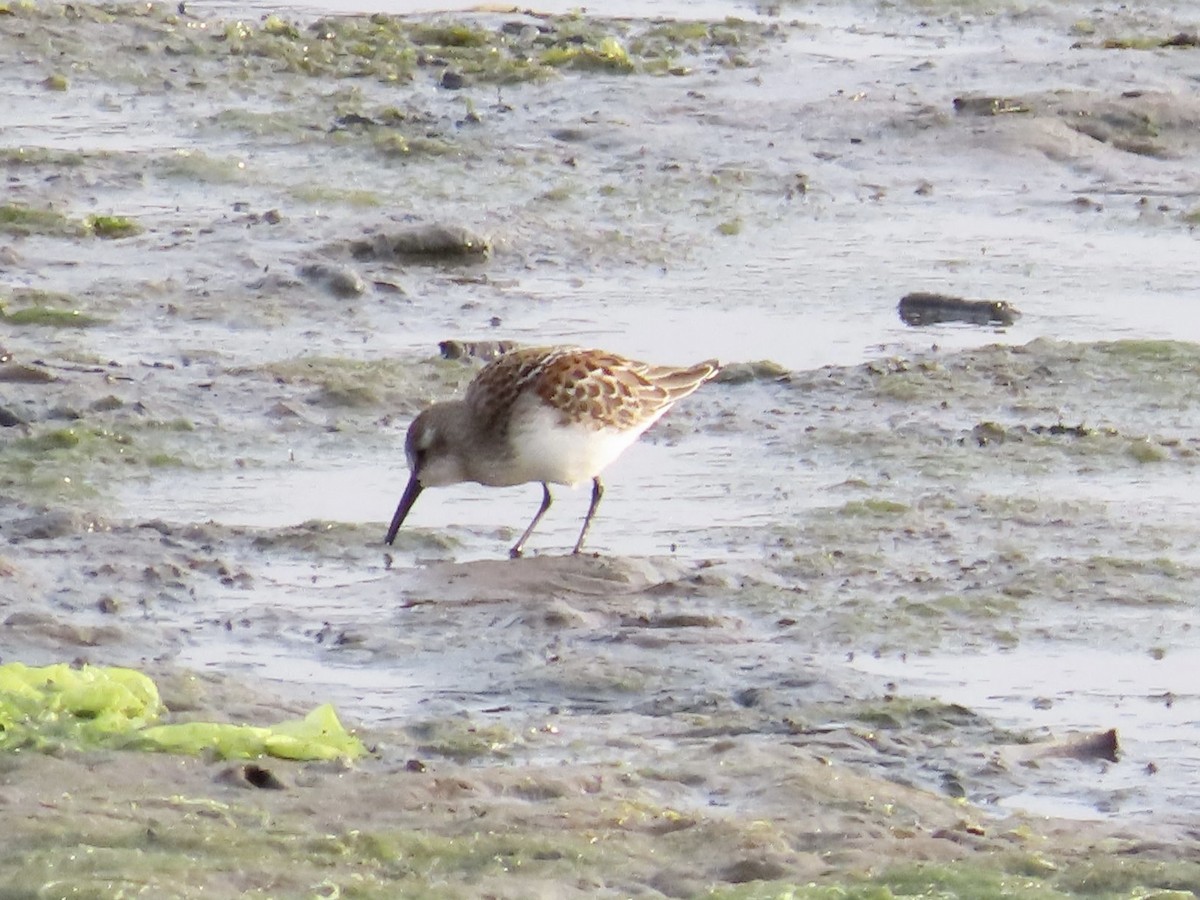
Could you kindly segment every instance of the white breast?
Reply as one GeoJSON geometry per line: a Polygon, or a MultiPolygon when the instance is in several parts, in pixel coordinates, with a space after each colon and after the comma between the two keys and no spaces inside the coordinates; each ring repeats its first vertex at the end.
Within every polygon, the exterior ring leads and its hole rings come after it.
{"type": "Polygon", "coordinates": [[[571,485],[593,478],[625,451],[657,418],[650,419],[632,429],[593,428],[580,424],[563,424],[560,415],[534,396],[527,402],[517,402],[509,435],[513,458],[510,484],[537,481],[571,485]]]}

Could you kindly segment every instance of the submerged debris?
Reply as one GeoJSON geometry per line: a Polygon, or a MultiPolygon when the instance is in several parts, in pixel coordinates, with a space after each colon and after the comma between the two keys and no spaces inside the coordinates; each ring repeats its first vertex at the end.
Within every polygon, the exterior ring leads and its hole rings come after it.
{"type": "Polygon", "coordinates": [[[439,349],[442,357],[449,360],[456,359],[475,359],[487,362],[505,354],[517,348],[518,342],[503,340],[464,341],[454,340],[446,340],[439,343],[439,349]]]}
{"type": "Polygon", "coordinates": [[[1044,747],[1035,748],[1034,758],[1056,757],[1083,760],[1101,760],[1114,763],[1119,761],[1120,750],[1117,731],[1113,728],[1100,732],[1077,735],[1044,747]]]}
{"type": "Polygon", "coordinates": [[[956,321],[979,325],[1012,325],[1022,313],[1006,301],[972,300],[930,292],[914,292],[903,296],[898,305],[898,312],[901,319],[910,326],[918,326],[956,321]]]}
{"type": "Polygon", "coordinates": [[[966,96],[954,98],[953,105],[956,112],[963,115],[988,116],[1015,113],[1028,113],[1033,111],[1033,107],[1025,101],[1011,98],[990,96],[966,96]]]}

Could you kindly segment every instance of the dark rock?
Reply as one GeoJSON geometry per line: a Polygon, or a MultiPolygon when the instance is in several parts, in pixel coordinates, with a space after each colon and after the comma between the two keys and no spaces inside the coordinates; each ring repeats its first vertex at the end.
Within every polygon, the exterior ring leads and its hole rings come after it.
{"type": "Polygon", "coordinates": [[[898,305],[898,312],[901,319],[910,326],[918,326],[956,321],[979,325],[1012,325],[1022,313],[1006,301],[972,300],[930,292],[913,292],[902,297],[898,305]]]}

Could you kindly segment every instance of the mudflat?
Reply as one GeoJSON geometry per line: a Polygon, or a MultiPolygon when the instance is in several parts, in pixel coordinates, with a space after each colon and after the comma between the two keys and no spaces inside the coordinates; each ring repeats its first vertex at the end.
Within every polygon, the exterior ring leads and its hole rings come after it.
{"type": "Polygon", "coordinates": [[[0,879],[10,897],[155,896],[1186,897],[1198,892],[1195,609],[1200,316],[1196,316],[1197,113],[1188,9],[782,6],[715,21],[492,12],[418,17],[234,15],[187,7],[0,4],[6,191],[0,219],[0,663],[128,665],[154,677],[172,721],[280,722],[330,701],[372,751],[359,761],[232,760],[51,744],[0,753],[0,879]],[[677,407],[611,469],[586,556],[568,556],[588,497],[563,490],[522,560],[504,555],[537,506],[538,488],[430,490],[389,549],[382,536],[405,480],[403,430],[421,407],[463,390],[481,361],[438,350],[497,342],[587,344],[666,364],[720,357],[727,370],[677,407]],[[896,304],[914,291],[1009,302],[1023,314],[1012,323],[905,325],[896,304]]]}

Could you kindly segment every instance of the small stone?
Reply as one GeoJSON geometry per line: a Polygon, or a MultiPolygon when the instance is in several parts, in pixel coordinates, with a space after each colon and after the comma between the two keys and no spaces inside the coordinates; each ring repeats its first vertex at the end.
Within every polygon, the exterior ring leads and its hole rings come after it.
{"type": "Polygon", "coordinates": [[[90,407],[93,411],[102,412],[113,411],[122,408],[125,404],[121,399],[113,395],[109,395],[93,402],[90,407]]]}
{"type": "Polygon", "coordinates": [[[380,260],[398,259],[414,263],[428,264],[483,261],[490,256],[492,248],[491,241],[486,237],[459,227],[435,224],[411,227],[390,233],[383,233],[349,243],[351,252],[356,258],[380,260]]]}
{"type": "Polygon", "coordinates": [[[351,268],[330,265],[322,263],[314,263],[301,266],[297,271],[302,278],[324,289],[335,296],[344,298],[362,295],[366,290],[366,283],[358,272],[351,268]]]}
{"type": "Polygon", "coordinates": [[[105,595],[97,601],[97,607],[98,611],[104,614],[109,615],[115,614],[119,612],[120,606],[119,601],[109,595],[105,595]]]}

